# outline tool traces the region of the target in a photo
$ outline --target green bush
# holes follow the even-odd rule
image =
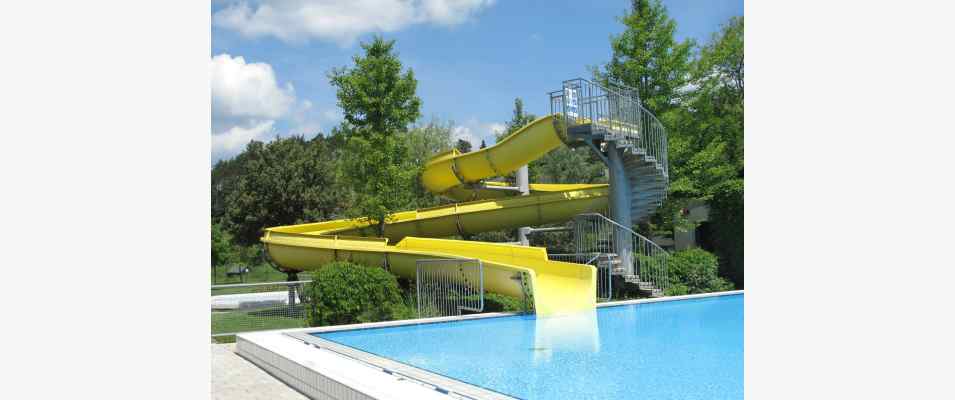
[[[307,288],[310,301],[307,315],[309,326],[317,326],[372,322],[394,319],[396,315],[403,316],[407,313],[405,305],[395,277],[381,268],[364,266],[347,262],[333,262],[324,266],[314,274],[313,281]]]
[[[530,311],[525,309],[524,304],[521,299],[495,293],[485,292],[484,299],[484,312],[523,312]]]
[[[673,253],[668,262],[668,274],[671,286],[667,293],[669,295],[692,294],[730,290],[734,288],[733,284],[725,279],[718,276],[719,264],[716,256],[704,250],[698,248],[694,248]]]

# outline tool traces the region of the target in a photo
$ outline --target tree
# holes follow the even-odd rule
[[[343,109],[345,121],[365,136],[376,134],[387,136],[396,132],[402,132],[420,116],[421,100],[416,94],[417,81],[411,68],[402,74],[402,65],[394,50],[394,41],[387,41],[376,35],[371,42],[361,44],[365,55],[353,57],[354,67],[333,69],[329,75],[331,84],[337,88],[338,105]]]
[[[346,210],[352,217],[365,217],[376,224],[378,234],[382,235],[389,215],[415,203],[414,188],[418,167],[411,164],[407,144],[399,137],[420,115],[421,100],[415,94],[417,83],[412,70],[402,73],[402,65],[394,51],[394,43],[377,36],[369,43],[361,43],[364,54],[353,57],[354,67],[334,69],[329,75],[330,83],[337,88],[338,105],[342,108],[345,119],[341,131],[346,137],[346,149],[341,162],[340,176],[345,183],[354,190],[353,205]]]
[[[610,62],[604,66],[604,71],[594,71],[598,80],[606,84],[612,80],[637,89],[644,106],[652,113],[661,118],[678,103],[679,92],[686,84],[690,70],[692,50],[694,45],[692,40],[676,41],[674,36],[676,29],[676,22],[669,17],[665,8],[659,0],[633,0],[631,11],[619,19],[626,27],[625,31],[611,38],[613,54]]]
[[[714,237],[714,251],[720,258],[721,274],[731,279],[739,289],[743,287],[743,195],[744,159],[743,155],[744,89],[743,17],[734,17],[701,49],[699,58],[693,65],[690,84],[695,89],[686,93],[681,107],[674,111],[669,128],[669,151],[672,181],[668,200],[655,222],[664,226],[668,223],[680,225],[679,221],[670,220],[684,204],[692,200],[704,200],[711,208],[710,218],[716,233]]]
[[[529,166],[529,177],[532,182],[539,183],[607,183],[606,168],[602,161],[587,147],[572,148],[566,147],[560,147],[531,162]]]
[[[434,156],[439,153],[447,151],[452,148],[452,134],[454,123],[450,121],[443,122],[433,117],[428,123],[414,126],[406,132],[401,134],[403,140],[407,145],[412,163],[416,165],[423,165]]]
[[[458,151],[462,153],[467,153],[471,151],[472,146],[470,142],[466,140],[462,139],[458,139],[456,144],[455,146]]]
[[[236,261],[236,253],[231,241],[231,235],[218,224],[213,224],[211,227],[211,263],[213,267],[225,265]]]
[[[421,174],[427,161],[437,154],[445,152],[452,148],[452,138],[453,122],[441,122],[433,117],[430,122],[424,125],[414,127],[402,136],[402,140],[407,144],[412,164],[416,167],[418,172],[413,186],[414,190],[415,206],[420,207],[430,207],[439,205],[445,202],[441,197],[427,190],[421,183]]]
[[[481,140],[480,149],[483,149],[487,147],[487,146],[484,139]]]
[[[342,138],[338,136],[326,137],[319,135],[309,141],[299,136],[277,139],[269,143],[251,141],[240,156],[243,161],[235,173],[232,189],[226,194],[225,209],[222,219],[225,228],[234,234],[235,241],[243,246],[257,244],[264,228],[327,219],[337,215],[342,208],[345,196],[336,180],[335,171],[336,160],[340,156]]]

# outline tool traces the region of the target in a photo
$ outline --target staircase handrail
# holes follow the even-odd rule
[[[646,241],[652,245],[652,246],[666,255],[669,256],[669,252],[664,249],[651,240],[627,227],[626,227],[599,213],[582,213],[577,216],[585,216],[583,217],[593,216],[598,217],[605,221],[610,223],[619,228],[633,235]]]

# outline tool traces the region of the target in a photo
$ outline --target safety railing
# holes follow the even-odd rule
[[[608,88],[581,78],[564,81],[561,90],[550,92],[551,113],[559,115],[563,126],[568,130],[579,125],[590,125],[590,132],[604,135],[607,140],[622,141],[631,145],[635,152],[641,152],[649,160],[654,161],[663,173],[664,177],[668,177],[668,165],[667,134],[661,122],[642,105],[634,90],[618,84],[612,85]]]
[[[482,312],[484,308],[484,272],[483,263],[478,259],[424,259],[416,261],[416,284],[417,310],[419,318],[430,317],[461,315],[463,311]]]
[[[305,305],[308,301],[305,289],[305,285],[312,281],[296,281],[292,282],[277,282],[215,285],[211,285],[211,332],[213,337],[234,335],[238,333],[261,330],[295,328],[306,327]]]
[[[574,220],[574,240],[577,253],[595,253],[608,254],[617,260],[611,268],[614,275],[622,275],[627,282],[639,284],[642,290],[659,290],[661,295],[669,286],[667,263],[669,255],[666,251],[645,237],[621,225],[598,213],[588,213],[576,216]]]
[[[607,301],[612,299],[612,265],[609,259],[600,253],[567,253],[565,254],[548,254],[549,260],[591,265],[597,268],[597,282],[596,295],[599,300]]]

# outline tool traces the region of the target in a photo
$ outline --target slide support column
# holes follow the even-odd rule
[[[608,160],[608,169],[610,173],[610,218],[617,223],[627,228],[631,228],[631,189],[626,175],[623,157],[623,149],[616,147],[614,142],[609,142],[607,146]],[[632,239],[630,233],[613,226],[613,241],[614,251],[618,256],[627,274],[635,274],[632,251]]]
[[[516,177],[517,185],[522,196],[529,195],[529,179],[528,166],[524,165],[516,171]],[[518,230],[518,238],[522,246],[528,246],[529,244],[528,234],[531,228],[529,227],[520,227]]]

